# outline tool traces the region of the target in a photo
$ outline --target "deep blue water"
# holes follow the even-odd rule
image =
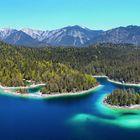
[[[125,88],[119,85],[110,83],[104,78],[99,78],[98,80],[102,86],[96,90],[87,95],[75,97],[63,97],[52,99],[33,99],[18,97],[7,96],[2,94],[0,97],[0,140],[61,140],[125,140],[140,139],[140,126],[134,127],[140,123],[139,120],[140,119],[139,110],[133,111],[115,111],[107,107],[105,107],[102,103],[103,96],[110,93],[117,88]]]

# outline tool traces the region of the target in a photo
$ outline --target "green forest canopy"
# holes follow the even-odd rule
[[[76,70],[73,69],[69,66],[67,66],[58,62],[53,62],[50,60],[46,60],[40,53],[38,57],[38,49],[32,49],[17,47],[15,47],[2,43],[0,45],[0,53],[1,51],[0,58],[0,83],[4,86],[23,86],[25,85],[25,81],[24,79],[33,81],[36,83],[45,83],[47,84],[46,91],[48,93],[53,93],[60,92],[58,93],[67,92],[74,92],[84,90],[86,90],[93,87],[97,84],[96,80],[91,75],[85,74]]]
[[[132,45],[122,44],[116,45],[118,44],[99,44],[87,47],[80,48],[68,47],[58,47],[36,48],[26,48],[17,46],[17,47],[5,44],[1,42],[0,45],[0,53],[1,51],[0,60],[0,81],[2,85],[7,86],[13,86],[24,85],[23,79],[31,80],[37,83],[45,82],[48,86],[47,88],[48,92],[60,92],[73,91],[77,91],[90,88],[97,84],[96,80],[90,75],[106,75],[115,80],[129,82],[140,82],[140,62],[139,64],[140,56],[140,48],[136,47]]]
[[[118,90],[114,90],[110,95],[109,94],[105,100],[105,102],[111,105],[120,106],[128,106],[133,105],[140,104],[140,94],[139,92],[135,92],[135,90],[133,89],[116,89]]]

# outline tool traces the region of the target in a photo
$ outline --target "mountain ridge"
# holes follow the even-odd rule
[[[140,44],[140,26],[133,25],[125,26],[127,27],[122,27],[122,26],[105,31],[103,30],[93,30],[86,27],[82,27],[78,25],[73,25],[75,26],[69,26],[62,28],[54,30],[45,30],[47,31],[40,30],[36,30],[28,28],[24,28],[19,30],[15,29],[11,29],[5,28],[0,29],[0,40],[13,45],[32,46],[32,47],[43,46],[49,46],[47,45],[54,46],[76,46],[74,47],[86,46],[99,43],[115,43],[113,44],[125,43],[137,45],[139,46]]]

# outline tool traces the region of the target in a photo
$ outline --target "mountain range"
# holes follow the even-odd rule
[[[10,44],[17,45],[36,47],[58,46],[77,46],[75,47],[82,46],[86,46],[98,43],[115,43],[113,44],[125,43],[137,45],[139,46],[140,44],[140,26],[135,26],[131,25],[126,27],[120,27],[105,31],[101,30],[92,30],[88,28],[76,25],[74,26],[70,26],[55,30],[49,31],[35,30],[27,28],[21,29],[22,30],[4,28],[0,30],[0,40]]]

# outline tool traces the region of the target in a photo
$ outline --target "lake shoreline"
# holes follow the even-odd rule
[[[112,109],[121,109],[125,110],[126,109],[128,110],[131,109],[129,110],[134,109],[140,109],[140,104],[133,105],[127,106],[121,106],[111,105],[106,102],[105,99],[103,101],[104,105]]]
[[[18,96],[23,97],[28,97],[43,98],[53,98],[58,97],[69,96],[73,96],[84,95],[88,94],[88,93],[93,91],[100,87],[102,85],[98,85],[94,87],[87,90],[75,92],[63,93],[57,93],[45,94],[41,94],[41,91],[40,94],[36,94],[24,93],[22,94],[18,92],[10,91],[13,89],[21,89],[21,87],[4,87],[0,86],[0,90],[1,88],[4,92],[3,94]],[[22,89],[27,89],[35,87],[47,85],[45,84],[39,84],[37,85],[25,87],[22,87]]]
[[[17,89],[25,89],[34,88],[40,86],[44,86],[47,84],[42,83],[40,84],[35,85],[35,84],[29,86],[23,87],[25,86],[13,87],[5,87],[0,85],[0,90],[1,88],[4,92],[4,94],[19,96],[26,97],[31,97],[46,98],[52,98],[56,97],[69,96],[74,96],[83,95],[87,94],[87,93],[95,90],[101,86],[102,85],[98,85],[94,87],[87,90],[75,92],[63,93],[58,93],[44,94],[40,94],[42,93],[35,95],[37,94],[32,94],[26,93],[20,94],[22,93],[12,91],[10,90]],[[109,77],[104,75],[96,75],[92,77],[97,78],[106,78],[107,80],[108,81],[112,83],[121,85],[130,86],[140,86],[140,83],[136,84],[130,83],[124,83],[109,79]],[[119,108],[121,107],[114,106],[114,108]],[[138,106],[135,107],[140,107],[140,105]],[[123,107],[121,108],[125,108],[127,107]],[[134,106],[130,107],[133,108],[133,107]],[[128,106],[127,108],[129,108]]]
[[[43,96],[45,98],[46,97],[47,98],[51,97],[55,97],[68,96],[73,96],[84,95],[88,94],[88,93],[93,91],[102,86],[100,85],[98,85],[94,87],[87,90],[80,91],[76,92],[62,93],[53,93],[49,95],[48,93],[48,95],[44,94],[42,94],[42,98]]]
[[[107,80],[108,81],[114,84],[118,84],[124,86],[122,85],[126,86],[129,86],[140,87],[140,83],[134,84],[136,83],[126,83],[113,80],[109,79],[109,77],[104,75],[100,76],[96,75],[98,76],[92,76],[95,78],[106,78]],[[108,104],[105,100],[106,100],[106,96],[103,101],[103,104],[108,107],[114,109],[140,109],[140,104],[133,105],[129,106],[117,106]]]
[[[45,86],[47,84],[44,83],[40,83],[42,84],[33,84],[29,86],[25,86],[13,87],[9,87],[0,85],[0,89],[6,90],[19,89],[25,89],[34,88],[40,86]]]
[[[102,76],[98,75],[92,76],[95,78],[105,78],[110,82],[116,84],[128,86],[136,86],[140,87],[140,83],[128,83],[117,81],[114,80],[109,78],[109,77],[105,75],[100,75]]]

